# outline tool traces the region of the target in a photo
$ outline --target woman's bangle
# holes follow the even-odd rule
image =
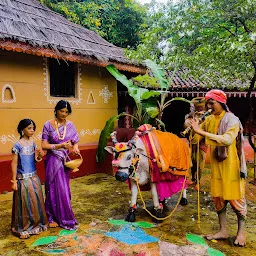
[[[17,183],[19,181],[15,180],[11,180],[12,183]]]
[[[56,149],[56,145],[54,144],[52,144],[51,147],[52,150],[55,150]]]

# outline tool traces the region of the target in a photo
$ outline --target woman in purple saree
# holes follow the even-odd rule
[[[71,205],[70,178],[70,169],[64,166],[64,160],[70,150],[75,153],[79,153],[78,145],[79,137],[75,127],[71,121],[67,121],[66,118],[72,112],[70,104],[66,101],[62,100],[56,104],[54,114],[55,112],[55,119],[47,121],[43,127],[42,138],[42,149],[47,150],[47,154],[45,160],[45,169],[46,173],[45,182],[45,195],[46,193],[45,206],[46,212],[49,222],[49,227],[55,227],[59,226],[65,229],[76,229],[78,224],[74,216]]]

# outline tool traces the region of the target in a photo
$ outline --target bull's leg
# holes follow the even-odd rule
[[[184,206],[188,204],[186,192],[186,189],[184,189],[183,192],[182,199],[181,197],[180,203],[183,207]]]
[[[136,218],[135,214],[136,206],[138,191],[137,185],[135,181],[131,180],[130,179],[131,185],[131,202],[129,210],[127,215],[125,219],[126,221],[131,222],[135,222]]]
[[[159,204],[159,197],[157,192],[156,185],[155,183],[151,183],[151,190],[152,196],[154,207],[154,215],[158,218],[162,218],[164,217],[163,212],[163,205],[161,204]],[[162,221],[155,218],[153,218],[153,221],[157,223],[159,223]]]

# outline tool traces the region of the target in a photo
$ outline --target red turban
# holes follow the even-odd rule
[[[214,89],[206,93],[205,98],[207,100],[212,99],[219,102],[226,104],[227,100],[227,96],[226,95],[222,90]]]

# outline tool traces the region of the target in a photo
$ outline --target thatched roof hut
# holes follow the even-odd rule
[[[119,69],[139,73],[144,72],[144,68],[131,62],[129,59],[124,56],[124,50],[106,41],[96,33],[69,21],[61,15],[40,4],[38,0],[0,0],[0,49],[9,50],[42,56],[64,59],[64,60],[83,63],[100,66],[104,67],[109,64],[113,64]]]

